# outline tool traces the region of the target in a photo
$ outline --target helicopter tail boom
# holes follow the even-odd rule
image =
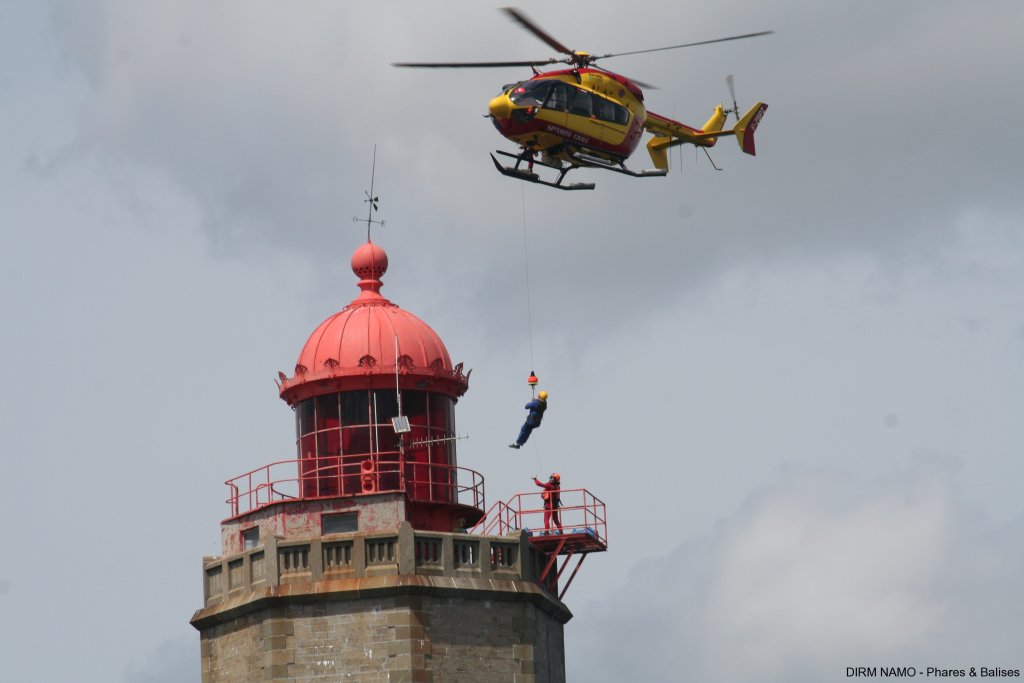
[[[666,171],[668,167],[667,152],[668,148],[683,144],[691,144],[701,147],[713,147],[720,136],[735,136],[742,152],[752,155],[756,155],[755,140],[755,133],[768,105],[758,102],[740,119],[732,129],[723,129],[726,119],[726,113],[721,105],[717,105],[714,112],[701,131],[649,111],[644,128],[655,136],[647,142],[647,149],[655,166]]]
[[[711,147],[716,144],[718,136],[735,134],[732,130],[722,130],[728,118],[722,104],[718,104],[702,129],[697,129],[649,111],[645,125],[646,130],[655,135],[647,144],[647,148],[656,169],[668,170],[667,152],[668,148],[684,144],[690,144],[703,147]]]

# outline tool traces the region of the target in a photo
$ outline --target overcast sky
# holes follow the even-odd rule
[[[2,514],[8,530],[0,557],[0,636],[5,680],[152,683],[199,682],[199,637],[187,621],[202,602],[201,559],[218,552],[227,478],[294,454],[293,414],[276,394],[275,373],[290,371],[309,332],[358,293],[348,260],[360,241],[374,143],[383,227],[374,236],[391,257],[382,293],[428,322],[474,374],[457,416],[460,464],[484,473],[489,503],[531,488],[530,476],[559,470],[567,487],[585,486],[608,503],[610,552],[589,559],[565,599],[576,617],[565,627],[570,681],[840,681],[850,666],[1024,667],[1024,464],[1024,204],[1020,112],[1024,110],[1024,3],[995,1],[519,3],[536,21],[573,50],[623,52],[770,29],[775,36],[605,61],[603,65],[660,87],[646,93],[650,110],[699,126],[727,92],[724,77],[735,73],[740,106],[768,102],[753,159],[725,139],[711,152],[722,173],[691,149],[673,152],[670,176],[648,180],[580,170],[597,191],[562,193],[494,173],[487,152],[511,148],[482,116],[491,95],[529,70],[414,71],[393,69],[392,61],[542,59],[550,49],[480,2],[4,1],[0,3],[0,301],[3,307]],[[507,449],[522,420],[531,368],[551,395],[546,421],[521,452]],[[650,166],[642,148],[630,164]]]

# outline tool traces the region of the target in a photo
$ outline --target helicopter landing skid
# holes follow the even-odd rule
[[[526,169],[518,167],[524,161],[530,162],[529,158],[498,150],[497,153],[517,159],[516,165],[512,167],[503,166],[492,153],[490,156],[497,170],[504,175],[526,181],[551,187],[562,190],[592,190],[597,186],[593,183],[575,183],[563,185],[562,182],[568,172],[580,166],[576,165],[556,166],[540,161],[534,161],[533,163],[555,169],[559,171],[558,177],[554,182],[541,179],[539,175],[531,170],[532,165]]]
[[[576,152],[571,157],[576,166],[600,168],[634,177],[662,177],[668,175],[668,170],[658,169],[647,169],[638,171],[634,171],[626,168],[624,164],[620,162],[616,164],[608,161],[602,158]]]

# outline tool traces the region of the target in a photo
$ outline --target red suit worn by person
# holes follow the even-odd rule
[[[545,531],[552,529],[552,522],[554,523],[554,527],[558,529],[558,533],[562,533],[562,527],[558,510],[560,506],[560,475],[554,472],[550,477],[547,483],[543,482],[534,477],[533,480],[536,485],[544,489],[542,496],[544,503],[544,523]]]

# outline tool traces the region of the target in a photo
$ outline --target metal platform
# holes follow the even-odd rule
[[[472,532],[488,535],[506,536],[519,530],[525,531],[531,544],[549,558],[536,582],[561,601],[587,556],[595,552],[605,552],[608,548],[606,514],[605,504],[585,489],[562,489],[560,493],[561,505],[558,510],[561,526],[544,527],[544,502],[541,491],[517,494],[507,502],[500,501],[494,504]],[[564,586],[559,591],[559,580],[575,558],[575,565]]]
[[[564,554],[598,552],[607,551],[607,543],[597,536],[596,529],[577,529],[565,529],[563,533],[549,533],[543,532],[535,534],[527,529],[528,538],[533,545],[549,553],[553,551],[557,554]]]

